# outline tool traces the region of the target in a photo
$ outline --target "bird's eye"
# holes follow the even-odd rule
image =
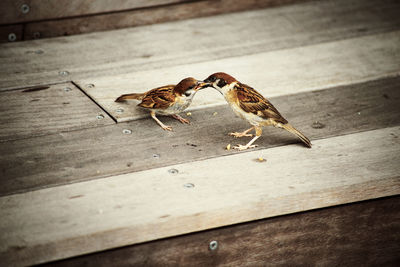
[[[225,86],[227,84],[224,79],[220,79],[217,84],[217,86],[221,88]]]
[[[187,97],[191,95],[191,91],[189,90],[184,93],[186,95],[184,96],[188,96]]]

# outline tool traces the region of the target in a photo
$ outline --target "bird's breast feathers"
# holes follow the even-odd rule
[[[265,120],[261,117],[256,115],[256,114],[244,111],[240,106],[240,103],[235,91],[233,89],[228,91],[225,95],[225,97],[227,101],[230,105],[235,114],[242,118],[243,119],[248,120],[250,124],[255,125],[260,125],[258,124]]]

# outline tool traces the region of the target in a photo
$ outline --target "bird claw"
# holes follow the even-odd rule
[[[162,126],[162,128],[163,130],[172,131],[172,127],[170,126]]]
[[[233,147],[233,148],[237,150],[241,151],[257,147],[257,145],[249,145],[251,146],[241,145],[239,144]]]
[[[233,132],[228,134],[231,136],[234,136],[235,138],[246,137],[252,137],[253,135],[251,134],[239,132]]]
[[[184,124],[190,124],[190,121],[188,119],[180,118],[179,121]]]
[[[182,117],[178,115],[175,114],[171,116],[173,117],[173,118],[179,121],[184,124],[190,124],[190,121],[189,120]]]

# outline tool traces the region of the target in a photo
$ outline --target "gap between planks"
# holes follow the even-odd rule
[[[315,141],[313,150],[294,145],[244,153],[117,176],[110,179],[101,179],[24,193],[0,198],[0,261],[6,265],[30,265],[117,247],[223,226],[291,213],[364,200],[400,194],[399,164],[400,156],[400,127],[393,127]],[[263,156],[268,161],[259,163],[256,158]],[[189,188],[184,185],[191,183],[193,187]],[[171,174],[170,169],[178,170]]]

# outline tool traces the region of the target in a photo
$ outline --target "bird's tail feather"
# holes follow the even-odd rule
[[[145,95],[146,94],[140,93],[142,94],[138,93],[132,93],[130,94],[126,94],[122,95],[115,100],[115,102],[122,102],[128,99],[142,100]]]
[[[288,131],[296,135],[307,147],[311,148],[312,146],[311,141],[303,134],[291,125],[288,122],[287,124],[283,124],[282,127]]]

